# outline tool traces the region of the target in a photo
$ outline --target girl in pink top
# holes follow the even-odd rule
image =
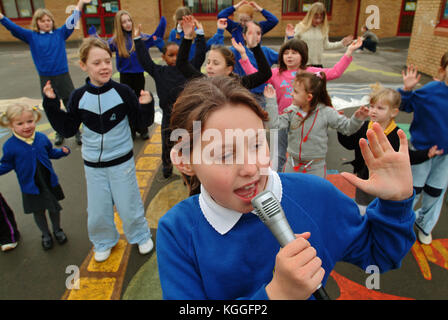
[[[307,67],[308,57],[308,48],[306,42],[294,38],[287,41],[281,46],[279,53],[279,68],[272,68],[272,76],[267,82],[272,84],[276,91],[279,114],[282,114],[284,109],[292,104],[293,81],[297,73],[304,71],[314,73],[323,71],[326,75],[327,81],[339,78],[344,72],[350,64],[352,60],[352,53],[362,45],[362,40],[360,37],[348,47],[346,52],[338,62],[331,68],[327,68]],[[251,65],[249,58],[245,60],[240,60],[240,63],[246,74],[252,74],[258,70]]]

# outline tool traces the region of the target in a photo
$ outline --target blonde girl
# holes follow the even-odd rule
[[[354,172],[360,179],[367,179],[369,175],[369,171],[363,159],[359,145],[359,140],[362,138],[366,139],[368,130],[372,127],[375,122],[379,124],[392,147],[397,151],[400,145],[400,139],[398,133],[399,128],[395,121],[395,117],[398,115],[401,102],[401,96],[395,89],[387,88],[378,83],[371,86],[373,91],[370,94],[370,99],[368,115],[371,119],[364,122],[361,128],[355,133],[351,135],[344,135],[338,131],[338,140],[346,149],[355,151],[355,156],[354,160],[350,162],[354,168]],[[443,153],[443,150],[438,150],[436,145],[427,150],[415,151],[409,150],[411,164],[417,164],[435,156]],[[355,195],[355,200],[359,207],[363,215],[368,204],[374,200],[373,196],[357,188]]]
[[[36,124],[41,118],[40,112],[35,108],[22,103],[18,103],[8,107],[6,111],[0,116],[0,125],[11,129],[13,135],[3,144],[3,156],[0,162],[0,176],[14,170],[16,173],[22,194],[24,213],[28,214],[33,213],[34,219],[42,234],[42,246],[45,251],[53,247],[53,239],[48,227],[45,211],[48,210],[53,229],[53,233],[58,243],[62,244],[66,242],[67,238],[60,226],[60,212],[62,208],[58,201],[64,199],[64,194],[52,165],[50,159],[57,159],[69,155],[70,151],[66,146],[55,150],[47,136],[39,132],[35,132]]]
[[[35,11],[32,21],[32,30],[22,28],[0,13],[0,23],[11,32],[12,35],[28,44],[30,48],[32,57],[40,79],[41,92],[47,81],[51,81],[65,107],[67,107],[69,98],[71,93],[74,89],[74,85],[70,76],[69,71],[65,42],[72,34],[77,23],[79,21],[84,4],[92,2],[90,0],[79,0],[76,8],[63,26],[56,28],[53,14],[48,9],[40,8]],[[64,137],[56,133],[55,145],[62,145]],[[75,138],[78,145],[82,144],[80,131],[78,131]]]
[[[329,30],[329,26],[326,9],[324,4],[320,2],[315,2],[307,13],[304,19],[294,27],[294,37],[302,40],[307,43],[309,50],[309,61],[312,66],[318,67],[322,67],[323,63],[323,53],[324,49],[331,50],[341,48],[350,44],[353,39],[352,35],[345,37],[340,41],[336,42],[329,42],[328,38]]]

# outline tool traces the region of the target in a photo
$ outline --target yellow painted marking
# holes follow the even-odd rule
[[[367,68],[368,67],[361,66],[357,64],[352,61],[352,62],[346,70],[345,73],[353,72],[358,71],[362,71],[372,73],[379,73],[386,76],[395,77],[401,77],[403,76],[399,73],[383,71],[383,70]]]
[[[51,127],[50,123],[43,123],[45,124],[40,124],[36,126],[36,131],[45,131],[53,128]]]
[[[114,215],[114,220],[117,230],[120,234],[124,234],[122,222],[120,218],[118,213],[115,210]]]
[[[120,266],[127,244],[126,240],[120,239],[117,244],[112,250],[110,257],[106,261],[102,262],[97,262],[92,258],[87,268],[88,272],[117,272]]]
[[[439,240],[434,240],[431,245],[432,245],[433,248],[438,251],[443,258],[444,262],[444,266],[442,266],[446,269],[448,269],[448,251]]]
[[[426,280],[431,280],[432,276],[430,268],[424,252],[417,240],[412,247],[412,252],[419,266],[423,276]]]
[[[116,279],[111,277],[103,278],[94,278],[80,277],[80,285],[79,289],[71,290],[67,300],[110,300],[112,296],[115,287]]]
[[[148,182],[151,177],[152,177],[153,173],[152,172],[148,172],[138,171],[136,173],[138,184],[138,185],[140,188],[144,188],[148,186]]]
[[[151,138],[151,142],[154,143],[161,143],[161,135],[159,134],[153,134],[153,136]]]
[[[136,166],[136,170],[156,170],[158,166],[161,161],[160,156],[158,157],[144,156],[146,157],[140,157],[137,161]]]
[[[431,245],[427,245],[421,244],[421,248],[422,248],[427,259],[431,262],[435,263],[437,260],[433,252]]]
[[[144,152],[144,154],[161,154],[162,150],[162,145],[160,144],[148,144],[145,149]]]
[[[116,246],[113,248],[110,256],[106,261],[99,263],[94,260],[94,254],[92,250],[81,266],[81,275],[80,288],[76,290],[67,290],[62,299],[73,300],[104,300],[119,299],[121,294],[122,286],[130,251],[130,244],[125,240],[121,218],[115,210],[114,215],[114,219],[118,232],[122,235]],[[161,148],[150,149],[153,154],[158,156],[145,156],[143,151],[147,149],[146,145],[144,148],[136,158],[136,168],[137,170],[136,175],[139,189],[143,202],[146,191],[150,186],[154,174],[161,162]],[[157,126],[151,138],[146,144],[147,145],[154,145],[153,140],[157,136],[160,143],[160,126]]]

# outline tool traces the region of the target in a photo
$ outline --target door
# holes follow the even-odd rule
[[[83,15],[84,35],[88,37],[88,30],[93,26],[95,27],[97,32],[100,37],[111,37],[113,33],[114,18],[116,13],[120,10],[120,0],[92,0],[91,3],[84,6]]]
[[[412,31],[413,23],[417,4],[417,0],[403,0],[398,30],[397,35],[402,36],[410,36]]]

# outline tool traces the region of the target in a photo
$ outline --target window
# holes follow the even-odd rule
[[[282,10],[282,14],[285,15],[305,15],[309,10],[312,4],[316,2],[323,2],[326,8],[327,14],[331,15],[332,4],[332,0],[322,0],[320,1],[316,0],[283,0]]]
[[[439,27],[444,27],[448,28],[448,0],[444,0],[442,5],[442,9],[440,21]]]
[[[205,15],[216,15],[222,10],[233,5],[233,0],[184,0],[184,5],[190,8],[194,14]]]
[[[0,0],[0,4],[3,14],[7,17],[13,19],[31,19],[36,9],[45,7],[44,0]]]

